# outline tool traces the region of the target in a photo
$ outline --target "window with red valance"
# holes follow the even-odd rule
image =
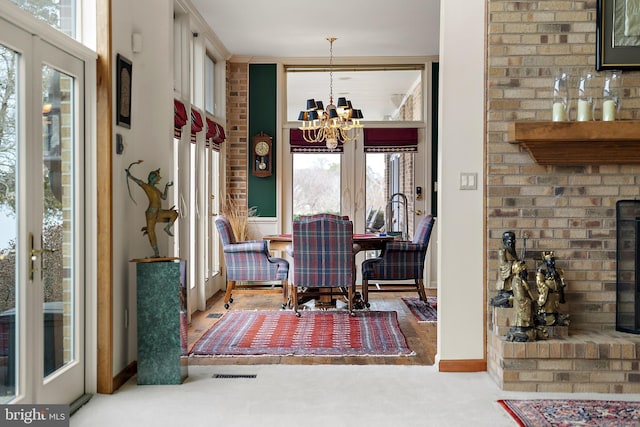
[[[364,152],[416,152],[418,145],[418,128],[364,128]],[[303,137],[301,129],[290,129],[290,151],[294,153],[327,152],[332,152],[325,145],[324,141],[315,143],[306,142]],[[333,152],[337,152],[342,153],[344,150],[342,141]]]

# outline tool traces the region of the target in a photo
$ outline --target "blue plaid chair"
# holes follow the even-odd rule
[[[347,295],[349,313],[353,314],[353,300],[355,292],[353,229],[352,222],[341,217],[322,215],[314,217],[303,218],[293,223],[293,245],[289,252],[293,259],[293,277],[291,281],[291,290],[292,304],[296,315],[300,316],[298,309],[298,298],[305,296],[320,296],[320,288],[330,288],[329,294],[333,295],[334,289],[339,289],[341,295]]]
[[[224,258],[226,267],[227,287],[224,302],[225,308],[229,309],[229,304],[233,302],[232,291],[236,289],[272,289],[273,286],[269,287],[254,285],[237,285],[236,282],[281,282],[285,307],[288,300],[288,278],[289,264],[287,260],[270,256],[267,240],[256,240],[237,242],[230,222],[225,216],[220,215],[216,218],[215,223],[222,241]]]
[[[362,291],[364,303],[368,307],[369,280],[401,280],[414,279],[414,285],[400,284],[385,284],[370,292],[385,291],[393,292],[404,291],[417,291],[421,300],[427,302],[423,279],[424,262],[432,230],[435,220],[432,215],[427,215],[419,223],[412,241],[392,241],[388,242],[379,257],[369,259],[362,262]]]

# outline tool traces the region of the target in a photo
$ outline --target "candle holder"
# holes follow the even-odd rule
[[[577,114],[576,121],[590,121],[594,119],[594,92],[595,76],[591,71],[586,71],[581,74],[578,86],[578,91]]]
[[[605,72],[604,81],[602,105],[602,121],[615,121],[620,108],[621,100],[622,74],[621,70],[611,70]]]
[[[567,73],[561,70],[556,73],[554,80],[553,93],[553,100],[552,121],[567,121],[569,116],[570,101],[569,96],[569,77]]]

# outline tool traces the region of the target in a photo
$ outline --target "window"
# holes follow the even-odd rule
[[[422,82],[422,74],[424,66],[411,66],[389,67],[352,67],[348,69],[334,65],[333,78],[333,86],[334,104],[338,97],[345,97],[352,101],[354,108],[361,109],[366,121],[423,121]],[[300,111],[305,109],[307,99],[322,100],[325,106],[329,103],[329,93],[331,81],[330,69],[317,67],[286,66],[287,101],[287,121],[296,121]]]
[[[206,308],[206,301],[225,284],[220,272],[219,238],[213,222],[217,214],[220,201],[224,200],[220,166],[221,157],[219,151],[224,140],[224,92],[216,89],[221,87],[225,77],[225,67],[215,61],[219,56],[207,29],[199,28],[186,13],[179,8],[174,8],[174,96],[185,107],[176,123],[174,161],[175,174],[180,185],[175,196],[182,219],[178,227],[176,253],[189,262],[188,277],[188,299],[189,313]],[[177,130],[184,126],[182,134]]]
[[[53,27],[74,38],[76,37],[76,0],[46,0],[42,1],[26,0],[10,0],[14,3],[37,18],[47,23]]]
[[[293,216],[296,220],[302,215],[310,215],[320,213],[329,213],[340,214],[341,208],[341,178],[341,155],[329,153],[293,153]]]
[[[215,115],[215,84],[214,86],[215,78],[215,60],[207,53],[205,57],[204,85],[205,93],[205,111],[211,115]]]

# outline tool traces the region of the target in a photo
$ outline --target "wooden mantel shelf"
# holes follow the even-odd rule
[[[557,122],[523,121],[510,123],[509,134],[509,142],[517,143],[526,148],[537,163],[541,165],[596,165],[619,164],[640,164],[640,120],[621,120],[608,122],[601,121],[581,122]]]

